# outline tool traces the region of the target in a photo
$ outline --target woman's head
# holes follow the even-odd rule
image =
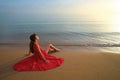
[[[34,42],[37,40],[39,40],[39,36],[38,38],[37,34],[33,34],[30,36],[30,40]]]

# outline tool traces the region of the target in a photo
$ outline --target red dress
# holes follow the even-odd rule
[[[46,59],[50,61],[47,63],[39,56],[39,53],[37,48],[37,44],[35,42],[33,47],[34,49],[34,54],[33,55],[22,60],[17,63],[13,66],[14,70],[21,71],[43,71],[58,67],[59,66],[64,62],[64,59],[62,58],[57,58],[54,56],[52,56],[48,54],[43,50],[42,49],[40,45],[39,46],[39,47],[42,52],[41,54],[43,54]]]

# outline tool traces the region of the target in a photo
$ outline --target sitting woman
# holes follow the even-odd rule
[[[29,54],[33,53],[33,55],[26,58],[20,61],[13,66],[14,70],[21,71],[29,71],[33,70],[42,71],[47,70],[60,66],[64,61],[64,59],[62,58],[58,58],[54,56],[49,55],[48,53],[52,51],[59,51],[61,50],[57,48],[51,44],[50,43],[44,51],[38,42],[39,38],[37,35],[38,34],[32,34],[30,37],[30,41],[31,39],[30,44],[30,49],[28,54],[26,55],[31,55]]]

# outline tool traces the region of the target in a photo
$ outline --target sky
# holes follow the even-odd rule
[[[31,22],[35,23],[50,21],[60,21],[63,19],[65,19],[69,21],[94,21],[99,22],[112,23],[119,24],[120,18],[120,1],[118,0],[0,0],[0,24],[3,25],[7,22],[8,24],[11,23],[31,23]]]

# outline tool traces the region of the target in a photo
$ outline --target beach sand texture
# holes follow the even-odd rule
[[[0,49],[0,80],[120,80],[120,54],[116,54],[112,53],[102,52],[98,51],[98,52],[87,51],[83,51],[77,50],[78,51],[72,50],[63,50],[60,52],[56,52],[58,53],[50,54],[58,57],[62,57],[65,59],[64,64],[63,64],[59,67],[46,71],[36,71],[18,72],[13,70],[12,66],[18,61],[24,58],[24,54],[26,54],[28,50],[26,49],[28,48],[11,48],[7,49],[3,48],[5,49]]]

